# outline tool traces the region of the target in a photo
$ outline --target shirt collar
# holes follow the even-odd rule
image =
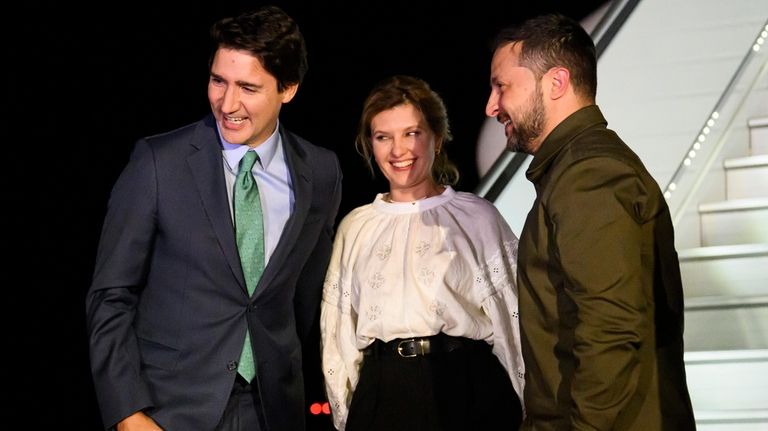
[[[281,145],[280,133],[279,132],[280,126],[278,122],[274,132],[261,144],[254,148],[240,144],[233,144],[226,141],[220,133],[219,134],[225,159],[230,168],[233,172],[237,172],[241,160],[244,156],[246,152],[252,149],[257,152],[259,158],[259,162],[264,170],[267,169]]]
[[[526,172],[526,176],[530,182],[535,183],[547,172],[548,168],[563,148],[580,135],[586,130],[598,125],[605,127],[607,123],[600,110],[597,105],[589,105],[576,111],[566,118],[556,126],[544,140],[534,156]]]

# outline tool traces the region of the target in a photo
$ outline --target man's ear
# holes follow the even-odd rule
[[[282,96],[282,103],[287,103],[291,101],[293,99],[297,92],[299,85],[298,83],[295,84],[287,85],[281,94]]]
[[[550,87],[550,99],[558,99],[565,95],[570,85],[570,73],[568,69],[561,67],[554,67],[547,72],[548,80]]]

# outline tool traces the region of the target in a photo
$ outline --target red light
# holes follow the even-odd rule
[[[328,402],[324,402],[322,405],[322,410],[323,414],[329,415],[331,413],[330,410],[330,406]]]
[[[318,415],[322,412],[323,408],[321,404],[316,402],[317,403],[312,403],[310,406],[310,412],[314,415]]]

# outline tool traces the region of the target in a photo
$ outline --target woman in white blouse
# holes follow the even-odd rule
[[[472,194],[453,190],[459,174],[442,149],[451,138],[445,106],[440,97],[421,79],[397,75],[379,84],[366,99],[355,146],[373,171],[371,157],[390,184],[389,193],[379,193],[373,202],[351,211],[340,223],[324,287],[321,315],[322,366],[335,427],[340,430],[432,430],[517,429],[521,420],[524,369],[519,339],[517,287],[515,283],[517,239],[493,204]]]

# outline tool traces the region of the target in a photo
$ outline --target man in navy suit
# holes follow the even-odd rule
[[[268,7],[217,22],[210,31],[217,47],[211,60],[208,93],[212,114],[199,121],[170,132],[138,140],[130,160],[113,188],[101,236],[93,279],[86,301],[92,372],[104,426],[120,430],[280,430],[304,430],[305,424],[301,345],[316,316],[340,200],[342,176],[337,158],[331,151],[313,145],[288,131],[278,120],[280,108],[294,97],[307,68],[305,43],[296,23],[279,8]],[[259,155],[251,172],[259,189],[263,223],[264,270],[252,294],[248,293],[234,228],[233,191],[241,160],[249,150]],[[238,370],[246,333],[250,336],[255,378],[244,378]]]

